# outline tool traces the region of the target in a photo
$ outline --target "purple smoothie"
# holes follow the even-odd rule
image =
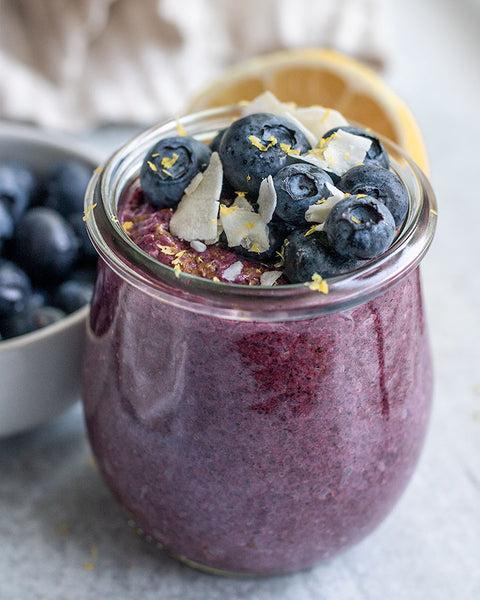
[[[242,310],[243,300],[210,281],[210,286],[225,290],[225,296],[208,296],[198,282],[165,277],[158,292],[142,262],[100,212],[96,214],[93,235],[102,256],[90,316],[84,372],[84,407],[89,436],[96,459],[108,485],[139,527],[175,556],[193,565],[219,572],[260,575],[289,572],[310,567],[361,540],[384,519],[405,488],[419,457],[430,410],[432,375],[419,272],[418,264],[433,234],[429,205],[418,201],[416,229],[431,230],[412,234],[393,251],[404,256],[384,264],[381,271],[357,277],[358,286],[370,287],[367,297],[322,310],[320,295],[300,285],[297,294],[318,300],[320,309],[311,304],[303,316],[293,316],[274,296],[292,286],[281,286],[270,296],[276,318],[252,317]],[[168,236],[168,215],[147,210],[136,192],[118,214],[126,232],[150,255],[170,266],[174,254],[157,252],[172,243],[176,251],[190,250]],[[205,276],[221,278],[224,268],[240,258],[228,251],[211,249],[215,272]],[[109,181],[96,185],[89,206],[100,201]],[[252,271],[241,283],[258,282],[258,265],[250,264]],[[198,264],[195,253],[188,255],[188,265]],[[218,311],[228,304],[240,313]],[[334,286],[330,294],[341,299]]]
[[[162,305],[122,281],[110,270],[102,265],[92,310],[85,382],[85,412],[92,446],[107,483],[141,528],[172,553],[210,567],[233,572],[272,573],[303,569],[363,539],[386,515],[406,485],[417,461],[428,417],[431,392],[431,368],[417,271],[383,295],[353,309],[308,320],[274,323],[228,321]]]

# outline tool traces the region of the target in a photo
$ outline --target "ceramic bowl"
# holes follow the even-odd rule
[[[22,432],[33,428],[58,415],[79,399],[81,365],[85,333],[85,324],[89,308],[85,306],[52,325],[28,334],[0,341],[0,437]],[[99,164],[100,158],[93,151],[58,133],[10,123],[0,122],[0,160],[21,159],[38,174],[43,173],[59,160],[70,158],[79,160],[93,169]]]

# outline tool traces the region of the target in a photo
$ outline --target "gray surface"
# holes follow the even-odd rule
[[[423,266],[424,287],[431,332],[436,374],[435,404],[425,449],[412,483],[392,514],[376,532],[352,550],[306,573],[257,581],[217,579],[180,566],[130,530],[124,516],[104,486],[91,462],[79,406],[54,423],[33,433],[0,442],[0,599],[90,600],[100,598],[160,600],[186,599],[385,600],[478,600],[480,596],[480,311],[478,201],[480,121],[477,114],[480,101],[478,66],[480,43],[475,39],[479,23],[479,5],[471,1],[453,3],[437,0],[405,1],[389,8],[396,22],[392,34],[392,67],[388,77],[411,105],[424,132],[431,158],[433,183],[438,195],[440,212],[438,236]],[[111,136],[103,138],[106,147],[117,140]]]

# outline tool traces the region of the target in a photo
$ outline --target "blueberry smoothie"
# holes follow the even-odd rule
[[[421,174],[392,147],[387,154],[384,146],[338,121],[323,123],[323,137],[277,115],[255,112],[245,116],[237,108],[235,114],[200,115],[184,122],[196,140],[207,129],[206,143],[220,130],[207,151],[188,140],[178,140],[175,122],[144,135],[123,148],[90,186],[86,224],[101,257],[91,311],[84,371],[84,408],[91,444],[104,479],[137,526],[172,554],[187,563],[213,572],[258,575],[289,572],[310,567],[361,540],[383,520],[403,491],[417,463],[429,415],[432,375],[418,264],[433,237],[433,196]],[[152,176],[163,170],[168,187]],[[324,153],[321,139],[336,142]],[[354,172],[367,166],[370,179]],[[118,182],[118,166],[129,176]],[[137,167],[133,178],[125,159]],[[363,137],[357,146],[350,136]]]

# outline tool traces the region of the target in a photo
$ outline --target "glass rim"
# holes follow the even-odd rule
[[[382,293],[405,277],[417,267],[431,244],[436,226],[436,201],[429,182],[417,165],[394,143],[378,135],[390,156],[393,169],[406,185],[410,196],[409,208],[405,221],[390,248],[379,257],[368,262],[352,272],[327,279],[328,294],[312,290],[308,286],[310,282],[277,286],[249,286],[241,284],[218,282],[181,272],[161,263],[142,250],[128,237],[117,217],[116,208],[121,195],[137,181],[141,164],[145,155],[159,139],[177,134],[180,125],[187,133],[206,141],[213,138],[216,132],[241,116],[241,105],[211,109],[163,122],[140,133],[123,145],[94,173],[86,194],[85,205],[87,230],[94,245],[102,260],[119,276],[142,291],[166,303],[199,313],[237,320],[281,321],[308,318],[345,309],[364,302]]]

